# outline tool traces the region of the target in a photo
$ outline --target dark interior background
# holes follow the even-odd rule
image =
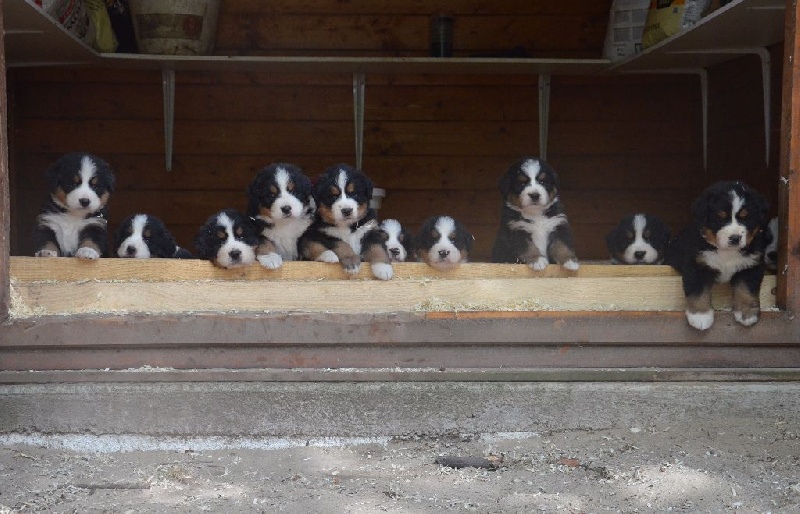
[[[223,72],[177,72],[173,171],[165,171],[161,75],[159,71],[51,67],[9,69],[9,120],[13,255],[32,255],[29,233],[46,191],[42,172],[62,153],[79,150],[94,152],[113,164],[119,186],[110,203],[111,230],[127,215],[142,211],[162,217],[182,245],[188,247],[199,225],[212,213],[226,207],[246,208],[245,189],[257,170],[272,161],[294,162],[313,178],[330,164],[355,161],[351,74],[282,74]],[[718,179],[743,179],[764,193],[776,212],[782,45],[771,49],[773,66],[771,164],[765,165],[760,64],[756,57],[741,57],[709,69],[709,162],[703,168],[700,82],[695,74],[552,76],[548,159],[560,174],[562,199],[575,233],[577,252],[581,259],[607,259],[604,236],[623,215],[642,210],[661,216],[676,232],[687,221],[690,204],[703,188]],[[473,260],[487,260],[499,218],[498,179],[517,157],[538,154],[537,75],[381,75],[367,75],[363,169],[386,194],[379,216],[397,218],[413,231],[431,214],[448,214],[463,221],[477,237]],[[430,18],[443,11],[454,16],[454,56],[503,55],[516,48],[541,58],[601,58],[611,0],[430,2],[419,0],[381,0],[367,3],[330,0],[224,0],[214,53],[229,55],[428,56]]]

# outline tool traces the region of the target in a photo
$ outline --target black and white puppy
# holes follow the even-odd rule
[[[107,203],[115,187],[115,178],[109,165],[97,156],[87,153],[76,152],[67,154],[58,159],[46,172],[49,193],[36,220],[36,225],[34,233],[35,256],[42,257],[74,256],[82,259],[91,260],[108,256]]]
[[[215,265],[225,268],[233,268],[245,266],[253,263],[256,258],[256,250],[259,244],[260,227],[256,221],[234,209],[225,209],[211,216],[200,229],[194,240],[195,247],[201,259],[210,260]]]
[[[124,258],[192,258],[191,252],[178,246],[174,238],[160,218],[146,214],[134,214],[125,219],[117,229],[115,240],[115,253],[117,257]]]
[[[669,229],[658,217],[644,213],[638,213],[623,218],[606,237],[606,241],[612,260],[616,264],[662,264],[664,257],[664,252],[671,237]]]
[[[348,274],[357,274],[360,270],[362,259],[370,262],[373,276],[382,280],[392,279],[393,273],[391,260],[386,248],[384,236],[379,227],[374,209],[369,208],[369,203],[372,196],[373,186],[371,181],[366,175],[347,164],[340,164],[326,169],[316,183],[314,195],[317,206],[315,221],[300,239],[300,249],[303,259],[330,263],[339,262]]]
[[[525,157],[514,163],[500,180],[499,187],[504,200],[500,226],[496,236],[492,252],[492,261],[500,263],[526,263],[536,270],[542,270],[550,263],[556,263],[571,271],[579,269],[579,263],[573,248],[572,232],[559,199],[558,178],[553,168],[546,163],[534,157]]]
[[[312,183],[299,167],[286,163],[271,164],[259,171],[251,184],[247,188],[248,200],[247,215],[262,222],[262,240],[256,252],[256,258],[267,269],[278,269],[284,261],[299,260],[298,240],[314,220],[315,206]]]
[[[404,262],[412,257],[412,237],[398,220],[394,219],[385,219],[380,224],[380,228],[386,237],[385,244],[392,262]]]
[[[716,183],[705,190],[692,206],[692,222],[668,245],[665,262],[681,273],[686,302],[686,317],[692,327],[703,330],[713,326],[714,314],[711,298],[711,288],[714,283],[730,283],[733,289],[733,308],[735,320],[747,327],[757,322],[760,312],[759,294],[764,273],[763,260],[766,243],[764,232],[766,228],[767,202],[762,195],[741,182],[726,181]]]
[[[777,270],[778,252],[778,217],[773,217],[768,224],[768,228],[764,233],[766,244],[764,256],[764,263],[767,269],[773,271]]]
[[[413,248],[418,259],[439,270],[453,269],[462,263],[467,262],[474,240],[473,236],[462,223],[449,216],[434,216],[424,221],[420,230],[413,239]]]

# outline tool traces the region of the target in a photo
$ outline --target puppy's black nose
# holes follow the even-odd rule
[[[400,255],[400,249],[395,247],[389,249],[389,252],[392,256],[397,257]]]
[[[128,245],[126,249],[126,255],[130,256],[134,256],[136,253],[136,248],[133,246]]]
[[[341,213],[344,217],[348,217],[352,215],[353,211],[353,209],[348,207],[341,209]]]
[[[440,250],[439,249],[438,254],[440,258],[445,258],[449,255],[450,251],[448,250]]]
[[[83,208],[88,207],[91,202],[90,199],[86,198],[82,198],[78,200],[80,204]]]
[[[536,192],[534,193],[530,193],[529,195],[530,199],[534,202],[539,202],[539,201],[541,197],[540,193]]]
[[[285,214],[287,214],[291,213],[292,209],[292,207],[288,205],[285,205],[281,207],[281,211]]]
[[[236,249],[229,251],[229,255],[230,257],[233,261],[237,261],[240,259],[242,251]]]
[[[645,257],[646,253],[646,251],[640,251],[642,250],[634,252],[634,258],[639,261],[640,261]]]
[[[733,235],[729,237],[729,244],[732,245],[739,245],[742,239],[740,235]]]

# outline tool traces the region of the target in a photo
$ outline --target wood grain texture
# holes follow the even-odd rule
[[[9,149],[9,140],[7,131],[8,119],[7,100],[8,96],[6,77],[6,66],[4,40],[0,37],[0,98],[4,99],[0,104],[0,323],[7,318],[9,310],[9,275],[7,271],[9,267],[9,259],[11,244],[10,232],[11,223],[10,188],[9,184],[10,178],[8,153]],[[0,11],[0,27],[3,27],[3,15]]]

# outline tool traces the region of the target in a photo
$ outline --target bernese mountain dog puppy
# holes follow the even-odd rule
[[[573,248],[572,232],[559,199],[557,174],[550,165],[534,157],[524,157],[514,163],[500,180],[499,187],[504,200],[500,226],[496,236],[492,252],[492,261],[498,263],[526,263],[536,270],[544,270],[548,263],[556,263],[571,271],[579,269],[579,263]]]
[[[346,163],[327,168],[317,181],[314,191],[317,210],[314,222],[300,239],[300,255],[307,260],[332,263],[339,262],[347,274],[357,274],[360,270],[362,259],[370,262],[373,276],[382,280],[392,279],[393,273],[391,261],[385,245],[384,235],[381,231],[377,222],[375,209],[368,208],[374,185],[365,174]]]
[[[433,216],[424,221],[420,230],[413,239],[413,248],[418,259],[439,270],[447,270],[455,268],[463,262],[467,262],[474,240],[473,236],[462,223],[449,216]]]
[[[606,243],[614,264],[662,264],[664,257],[664,252],[671,237],[669,229],[658,217],[644,213],[637,213],[623,218],[606,237]]]
[[[142,213],[129,216],[118,227],[115,238],[116,243],[115,250],[116,256],[122,258],[192,258],[191,252],[178,246],[174,238],[160,218]]]
[[[707,188],[692,205],[692,223],[681,232],[667,247],[665,262],[681,273],[686,302],[686,316],[690,326],[704,331],[713,325],[714,313],[711,301],[711,288],[714,283],[730,283],[733,289],[733,309],[735,319],[744,326],[750,326],[757,322],[760,312],[759,294],[764,273],[763,258],[766,245],[764,233],[766,227],[767,201],[761,194],[740,181],[721,181]]]
[[[764,233],[766,244],[764,256],[764,263],[766,268],[771,271],[775,271],[777,268],[778,254],[778,217],[773,217],[768,224],[768,228]]]
[[[312,183],[299,167],[286,163],[273,163],[258,172],[252,183],[247,188],[248,200],[247,215],[260,221],[262,226],[261,234],[262,238],[256,252],[256,258],[267,269],[278,269],[284,261],[299,260],[298,240],[314,220],[315,206]]]
[[[194,240],[195,247],[201,259],[210,260],[214,265],[224,268],[234,268],[246,266],[252,264],[256,258],[256,250],[259,245],[261,228],[255,220],[234,209],[226,209],[209,217],[197,234]]]
[[[395,219],[385,219],[380,224],[380,229],[385,235],[385,244],[392,262],[404,262],[412,256],[412,245],[411,247],[412,238],[401,223]]]
[[[76,152],[67,154],[58,159],[46,172],[49,193],[36,220],[36,226],[34,232],[35,256],[42,257],[74,256],[87,261],[108,256],[107,203],[115,187],[115,177],[109,165],[97,156],[88,153]]]

